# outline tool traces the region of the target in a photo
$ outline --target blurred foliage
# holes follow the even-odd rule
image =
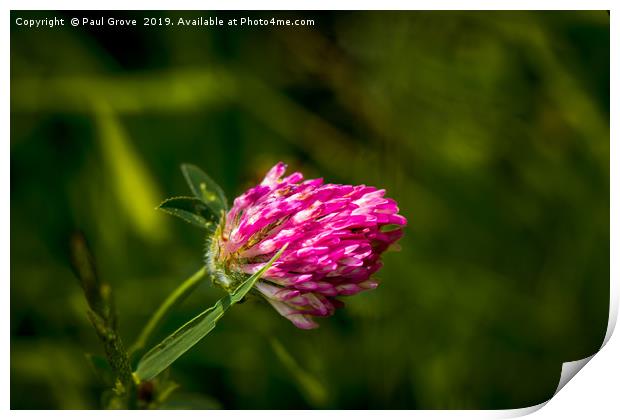
[[[365,183],[386,188],[410,222],[399,252],[385,254],[379,289],[346,300],[346,307],[313,331],[299,331],[265,304],[251,300],[232,309],[213,332],[171,367],[170,377],[179,385],[167,408],[515,408],[539,403],[553,395],[563,362],[588,356],[600,346],[606,329],[609,295],[609,20],[607,12],[265,12],[250,15],[314,18],[316,26],[287,28],[69,27],[28,29],[14,25],[15,17],[54,17],[54,12],[12,12],[11,48],[11,408],[100,408],[103,386],[85,354],[103,354],[86,314],[86,302],[69,266],[68,240],[73,230],[83,230],[93,249],[100,274],[114,289],[121,336],[132,343],[151,313],[172,289],[202,264],[203,233],[154,209],[167,195],[189,195],[178,166],[189,161],[205,169],[232,198],[254,183],[278,159],[307,175],[341,183]],[[161,339],[223,295],[206,283],[166,319],[155,339]],[[126,12],[121,16],[180,17],[216,15],[208,12]],[[248,13],[221,13],[219,18],[239,17]],[[93,16],[122,14],[90,12]]]

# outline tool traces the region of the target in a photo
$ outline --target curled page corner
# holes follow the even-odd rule
[[[608,324],[605,337],[599,349],[591,355],[582,359],[563,363],[558,385],[552,396],[547,400],[536,405],[522,408],[503,410],[499,412],[497,418],[511,418],[524,416],[536,412],[545,406],[597,353],[601,351],[608,342],[612,335],[616,325],[618,312],[618,282],[612,277],[610,284],[610,300]]]
[[[556,395],[581,369],[591,360],[598,351],[592,355],[582,359],[563,363],[560,377],[558,385],[552,397]]]
[[[605,337],[599,349],[594,354],[579,360],[563,363],[559,383],[552,397],[556,395],[587,363],[606,345],[614,331],[617,319],[617,310],[618,308],[617,295],[611,287],[610,290],[610,306],[608,323]]]
[[[511,418],[524,416],[536,412],[545,406],[587,363],[598,353],[599,350],[590,356],[582,359],[563,363],[558,385],[552,396],[548,400],[533,406],[516,409],[505,410],[505,415],[501,415],[501,418]],[[607,340],[606,339],[600,349],[606,344]]]

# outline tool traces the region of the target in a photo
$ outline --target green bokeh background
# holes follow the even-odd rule
[[[164,197],[189,193],[178,167],[183,162],[196,163],[221,184],[231,199],[255,182],[279,159],[310,177],[322,177],[331,182],[376,185],[387,189],[410,222],[399,251],[385,254],[379,289],[346,299],[346,307],[313,331],[299,331],[267,305],[252,301],[232,308],[213,333],[174,364],[170,376],[182,385],[171,402],[178,406],[211,408],[466,409],[514,408],[537,404],[551,397],[559,379],[562,362],[589,356],[600,346],[606,330],[609,296],[609,17],[607,12],[125,12],[11,12],[11,408],[100,408],[101,386],[83,354],[103,352],[86,315],[86,304],[68,263],[68,235],[82,229],[93,248],[100,274],[113,285],[123,339],[129,344],[164,296],[201,265],[203,242],[201,231],[153,210]],[[15,17],[96,16],[148,17],[217,16],[224,19],[247,16],[314,18],[316,26],[287,28],[72,27],[28,28],[15,25]],[[161,338],[223,295],[205,283],[164,322],[156,338]]]

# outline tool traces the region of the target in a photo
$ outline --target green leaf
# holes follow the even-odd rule
[[[200,169],[197,166],[189,164],[182,164],[181,167],[182,172],[194,195],[205,203],[218,217],[222,211],[226,212],[228,208],[227,199],[221,187]]]
[[[208,230],[214,230],[216,227],[218,222],[218,218],[214,212],[200,199],[192,197],[173,197],[166,200],[159,205],[157,209],[169,214],[180,218],[189,223]]]
[[[232,293],[221,299],[212,307],[206,310],[181,327],[144,355],[138,364],[135,374],[140,380],[149,380],[159,374],[209,333],[230,306],[241,301],[254,285],[280,256],[285,249],[285,244],[271,259],[265,266],[246,280]]]

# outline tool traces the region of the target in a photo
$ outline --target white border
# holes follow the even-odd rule
[[[365,0],[352,1],[339,0],[264,0],[259,2],[251,0],[239,0],[219,1],[207,0],[203,1],[195,0],[111,0],[107,1],[95,0],[84,2],[76,0],[56,0],[52,2],[43,0],[9,0],[2,3],[8,4],[7,10],[151,10],[611,10],[614,2],[610,0],[592,0],[588,1],[570,0],[505,0],[501,1],[483,0],[470,1],[464,0],[437,0],[431,1],[409,0],[383,0],[379,1]]]
[[[618,19],[616,14],[620,9],[613,10],[612,1],[549,1],[537,0],[475,1],[440,0],[431,2],[383,0],[373,2],[366,0],[354,2],[321,0],[289,1],[196,1],[180,0],[170,1],[156,0],[127,2],[117,0],[81,2],[75,0],[41,1],[20,1],[11,0],[3,2],[3,17],[0,44],[3,64],[1,72],[4,87],[1,104],[1,128],[5,151],[2,155],[2,197],[10,197],[10,154],[6,152],[9,147],[10,73],[10,54],[9,50],[10,24],[9,14],[10,10],[202,10],[368,10],[450,10],[454,9],[553,10],[611,10],[611,75],[620,74],[618,63]],[[549,401],[538,406],[514,410],[484,411],[373,411],[351,412],[355,417],[368,418],[380,417],[408,418],[413,415],[423,418],[495,418],[514,417],[535,412],[536,418],[582,418],[593,415],[596,419],[614,418],[620,413],[617,393],[620,368],[620,345],[617,338],[611,336],[617,319],[618,309],[618,242],[619,227],[618,222],[611,217],[611,263],[610,320],[602,351],[590,360],[578,380],[558,384],[560,393]],[[9,278],[10,271],[10,207],[6,203],[2,208],[1,230],[5,233],[1,246],[0,260],[6,287],[2,299],[5,315],[1,320],[5,343],[3,349],[1,393],[3,409],[8,410],[10,406],[10,308]],[[309,419],[318,416],[332,418],[350,414],[336,411],[307,412],[271,411],[219,411],[208,413],[209,417],[216,420],[240,415],[255,418]],[[49,411],[44,414],[54,418],[81,418],[86,415],[96,418],[110,414],[103,411]],[[611,214],[619,214],[618,197],[619,166],[611,165]],[[150,412],[146,413],[118,412],[113,415],[126,418],[137,415],[163,419],[169,417],[170,412]],[[611,116],[618,115],[618,87],[611,78]],[[570,379],[569,370],[574,374],[585,365],[584,360],[563,365],[563,377]],[[618,146],[611,140],[611,162],[619,163]],[[26,411],[11,411],[11,415],[17,417],[30,417],[33,413]],[[611,120],[611,138],[618,138],[618,124]],[[206,414],[197,411],[174,414],[201,418]]]

